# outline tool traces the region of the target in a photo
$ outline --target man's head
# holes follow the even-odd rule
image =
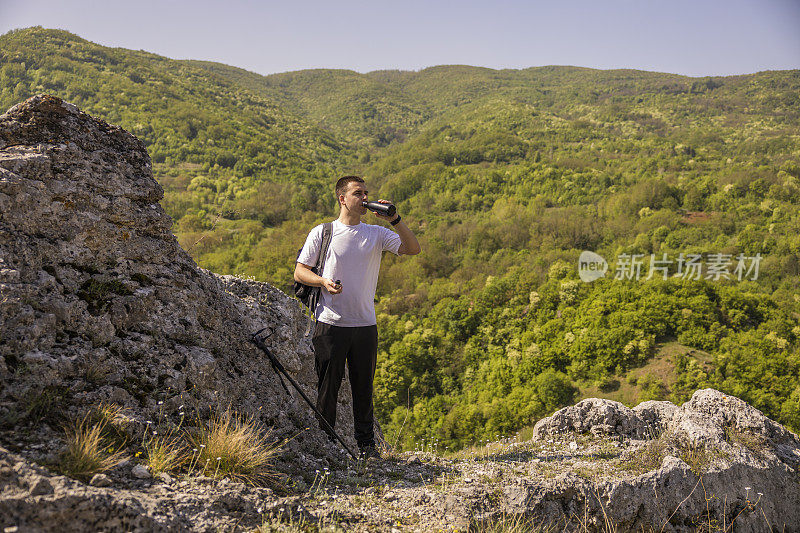
[[[340,208],[354,211],[361,215],[366,214],[367,210],[362,206],[362,202],[367,200],[368,191],[366,190],[365,181],[360,176],[344,176],[337,181],[335,191]]]
[[[337,198],[342,195],[347,191],[349,184],[353,182],[363,184],[365,183],[362,177],[352,175],[354,176],[345,176],[339,179],[336,184],[335,191]]]

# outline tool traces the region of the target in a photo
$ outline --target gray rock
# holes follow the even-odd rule
[[[21,531],[94,531],[98,530],[117,531],[213,531],[221,528],[232,530],[237,527],[253,530],[262,522],[251,515],[248,505],[255,506],[258,502],[256,497],[249,498],[243,505],[244,512],[234,517],[213,505],[213,498],[218,494],[202,495],[189,491],[182,493],[145,493],[127,489],[101,488],[62,476],[56,476],[0,447],[0,473],[4,466],[19,464],[19,468],[9,468],[1,484],[3,490],[0,496],[0,528],[18,525]],[[39,479],[46,481],[52,489],[45,494],[35,495],[30,493],[31,479],[35,488]]]
[[[131,470],[131,474],[134,478],[141,479],[150,479],[152,476],[147,466],[140,464],[134,466]]]
[[[689,441],[716,444],[726,441],[731,431],[746,432],[771,441],[777,444],[796,444],[797,436],[764,415],[758,410],[740,399],[725,394],[713,389],[703,389],[695,392],[690,400],[678,409],[668,422],[669,429],[686,437]]]
[[[646,432],[646,427],[642,419],[631,409],[618,402],[612,400],[593,398],[589,398],[582,401],[573,406],[566,407],[556,412],[550,417],[541,420],[535,424],[533,432],[533,439],[539,440],[549,435],[557,435],[571,432],[584,433],[591,433],[595,435],[613,435],[634,438],[642,438]]]
[[[0,334],[0,405],[4,411],[26,412],[19,399],[55,391],[76,391],[53,398],[60,415],[76,419],[101,402],[120,404],[134,423],[128,425],[129,437],[141,439],[141,423],[164,416],[175,425],[180,421],[177,409],[167,412],[159,405],[185,406],[186,413],[201,413],[200,424],[212,414],[209,406],[235,405],[238,413],[256,418],[278,440],[289,439],[278,469],[295,469],[292,457],[304,456],[339,462],[344,458],[324,435],[306,404],[285,393],[266,356],[250,342],[251,333],[266,326],[272,333],[267,343],[311,397],[316,383],[310,341],[303,335],[305,322],[298,303],[270,285],[229,276],[218,276],[197,266],[171,233],[172,221],[159,204],[164,192],[153,177],[150,160],[143,144],[128,132],[79,111],[76,107],[52,96],[38,95],[0,115],[0,283],[2,287]],[[354,448],[349,385],[343,386],[337,426],[348,443]],[[17,372],[7,365],[25,362],[27,372]],[[55,442],[62,436],[55,426],[48,439]]]
[[[51,483],[47,478],[41,477],[36,477],[31,486],[30,493],[33,496],[39,496],[43,495],[52,494],[54,491],[53,487]]]
[[[93,476],[90,481],[90,485],[97,487],[107,487],[112,485],[112,479],[107,475],[102,473],[98,473]]]
[[[651,400],[642,403],[633,408],[634,413],[640,418],[646,427],[648,433],[647,437],[652,438],[665,429],[667,424],[678,409],[673,403],[666,401],[660,401]]]
[[[736,531],[763,531],[765,518],[772,524],[791,526],[800,523],[800,488],[795,478],[800,465],[800,441],[798,437],[741,400],[712,389],[695,391],[690,400],[678,408],[668,402],[646,402],[631,410],[620,404],[606,400],[590,399],[561,410],[535,424],[534,439],[553,439],[573,431],[601,435],[613,434],[645,439],[622,456],[627,463],[645,453],[664,455],[660,467],[632,478],[624,476],[593,483],[586,480],[558,477],[552,482],[514,485],[506,491],[509,510],[558,517],[556,502],[569,501],[595,523],[602,523],[607,515],[614,524],[630,530],[651,527],[668,531],[689,531],[682,524],[709,522],[730,524],[736,519]]]

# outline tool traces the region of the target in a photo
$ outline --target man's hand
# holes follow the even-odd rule
[[[312,271],[312,267],[298,262],[296,264],[294,276],[295,281],[314,287],[322,287],[331,294],[339,294],[342,290],[341,285],[338,285],[332,280],[319,276]]]
[[[397,218],[398,216],[397,212],[394,216],[389,216],[383,215],[375,211],[372,212],[379,218],[390,222]],[[381,199],[376,202],[383,204],[391,204],[392,202],[382,199]]]
[[[325,278],[321,278],[323,279],[323,283],[322,287],[331,294],[338,294],[342,292],[342,286],[337,284],[332,280]]]
[[[420,253],[421,249],[417,240],[413,233],[401,219],[395,224],[391,224],[401,238],[401,244],[398,250],[398,255],[416,255]],[[379,218],[387,221],[392,222],[400,218],[399,212],[392,216],[386,216],[373,211],[374,214]],[[382,199],[377,202],[384,204],[391,204],[391,202]]]

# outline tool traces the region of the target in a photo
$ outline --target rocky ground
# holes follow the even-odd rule
[[[651,401],[632,409],[608,400],[587,399],[537,423],[530,441],[499,441],[459,455],[443,454],[435,448],[400,455],[387,449],[381,458],[355,462],[325,438],[298,394],[287,395],[263,352],[250,343],[250,333],[265,327],[272,333],[267,343],[309,395],[313,396],[313,361],[301,311],[295,302],[267,284],[214,274],[197,267],[171,234],[171,221],[158,203],[163,193],[151,173],[148,153],[135,137],[51,96],[36,96],[0,116],[0,525],[6,531],[246,531],[259,530],[436,531],[629,531],[800,531],[800,442],[796,436],[740,400],[713,390],[698,391],[684,406]],[[272,476],[251,484],[213,469],[199,472],[191,459],[157,474],[141,454],[148,439],[164,428],[195,435],[223,409],[232,409],[271,431],[263,436],[280,445],[271,463]],[[65,427],[110,404],[120,410],[123,459],[94,475],[64,477]],[[337,425],[352,447],[349,396],[345,384]]]
[[[295,523],[337,524],[356,531],[512,530],[644,531],[800,531],[800,449],[797,437],[738,399],[710,389],[699,391],[681,408],[666,402],[647,402],[632,410],[609,400],[587,399],[538,423],[531,441],[500,441],[450,459],[435,453],[418,453],[384,458],[362,471],[354,468],[325,475],[308,493],[280,501],[285,513],[292,509]]]
[[[361,462],[347,461],[310,471],[303,481],[285,478],[278,490],[179,473],[136,479],[131,461],[87,484],[48,472],[22,457],[0,449],[0,514],[3,526],[19,526],[24,530],[56,530],[66,517],[76,529],[131,530],[439,531],[798,531],[800,522],[800,442],[797,437],[738,399],[710,389],[699,391],[681,408],[665,402],[647,402],[632,410],[609,400],[588,399],[537,423],[534,437],[528,441],[504,440],[446,458],[434,449],[402,454],[385,452],[381,458]]]

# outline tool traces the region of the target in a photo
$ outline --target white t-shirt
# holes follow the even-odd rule
[[[343,292],[333,295],[321,287],[320,294],[320,301],[315,313],[317,320],[332,325],[347,327],[367,326],[376,324],[374,300],[382,252],[389,251],[397,255],[401,242],[399,235],[385,227],[361,223],[351,226],[335,220],[332,224],[332,236],[323,270],[322,277],[334,280],[341,280]],[[296,262],[313,267],[317,262],[322,243],[323,224],[320,224],[311,230]]]

